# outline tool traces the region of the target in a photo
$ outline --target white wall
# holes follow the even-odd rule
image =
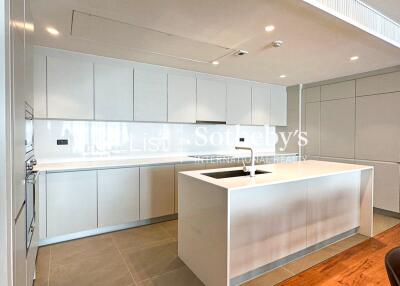
[[[57,120],[35,120],[35,154],[39,162],[66,160],[84,160],[90,158],[116,158],[122,156],[132,157],[203,153],[232,151],[239,141],[239,137],[245,137],[245,145],[249,144],[264,152],[274,152],[275,146],[275,128],[267,126],[250,126],[216,125],[156,123],[126,122],[69,121]],[[62,146],[56,145],[57,139],[68,139],[70,144]]]

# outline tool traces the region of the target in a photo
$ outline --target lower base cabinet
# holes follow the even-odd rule
[[[47,174],[47,237],[53,237],[97,228],[97,174],[95,169],[91,171],[82,171],[58,173],[51,173]]]
[[[19,286],[26,286],[26,269],[27,271],[26,264],[26,209],[24,204],[21,210],[15,224],[14,245],[14,284],[12,285]]]
[[[148,219],[173,214],[174,212],[174,186],[175,170],[174,165],[164,165],[160,166],[140,167],[140,219]]]
[[[98,227],[103,227],[130,223],[139,220],[139,168],[124,168],[120,169],[116,169],[98,170]]]

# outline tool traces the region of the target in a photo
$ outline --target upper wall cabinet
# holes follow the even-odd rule
[[[107,64],[103,64],[95,63],[95,72],[94,76],[95,80],[95,120],[112,120],[129,121],[133,120],[133,67],[129,67]]]
[[[270,112],[270,124],[273,126],[286,126],[287,124],[287,94],[286,87],[282,86],[271,86]]]
[[[79,60],[77,58],[69,57],[47,57],[47,91],[48,113],[48,118],[84,119],[93,119],[94,108],[93,104],[94,100],[93,83],[93,65],[91,62]]]
[[[136,121],[167,122],[167,73],[162,69],[145,69],[141,68],[139,69],[135,69],[134,76],[134,120]]]
[[[188,73],[180,72],[168,72],[168,122],[173,122],[196,123],[196,78],[194,73],[186,72]]]
[[[47,116],[46,81],[46,56],[39,54],[35,54],[33,61],[33,87],[34,103],[33,108],[34,106],[34,116],[37,118],[46,118]]]
[[[198,76],[197,81],[197,121],[213,121],[224,122],[227,120],[226,111],[226,84],[225,80],[215,77],[202,76]]]
[[[236,124],[251,125],[252,121],[251,112],[252,106],[251,91],[251,87],[248,83],[244,82],[236,81],[228,81],[227,86],[227,124]]]
[[[354,158],[354,145],[355,123],[355,99],[353,98],[328,101],[321,102],[321,119],[320,150],[321,156],[343,158]]]
[[[313,102],[317,102],[321,100],[321,88],[320,86],[316,86],[318,87],[307,88],[303,90],[303,97],[305,102],[308,103]]]
[[[270,124],[270,87],[266,85],[253,85],[252,88],[252,125],[266,125]]]
[[[400,91],[400,71],[397,72],[369,77],[357,79],[357,88],[356,92],[357,96],[370,95],[382,93],[386,93]]]
[[[326,100],[330,100],[355,97],[355,81],[353,80],[351,81],[347,81],[333,84],[325,85],[321,87],[321,100],[325,101]]]

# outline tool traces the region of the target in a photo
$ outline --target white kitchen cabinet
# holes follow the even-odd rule
[[[103,227],[124,224],[134,222],[139,220],[139,168],[123,168],[117,169],[98,170],[98,226]]]
[[[374,207],[390,211],[400,213],[400,196],[399,192],[400,188],[400,165],[397,163],[357,160],[355,164],[368,165],[374,167]]]
[[[358,97],[356,100],[357,104],[356,121],[356,140],[355,155],[357,159],[361,159],[381,161],[400,162],[400,118],[399,114],[400,106],[400,92],[392,93]]]
[[[286,87],[282,86],[271,86],[270,105],[270,125],[275,126],[286,126],[287,124],[287,94]]]
[[[36,203],[38,206],[38,213],[36,218],[37,222],[37,227],[39,231],[39,239],[41,240],[46,238],[47,234],[47,204],[46,200],[47,196],[47,192],[46,181],[47,181],[45,172],[40,172],[37,184],[37,188],[35,193],[37,197],[36,198]]]
[[[167,73],[162,69],[138,69],[140,68],[134,70],[134,120],[137,121],[163,122],[167,122]]]
[[[13,248],[14,254],[14,284],[12,285],[19,286],[26,286],[26,274],[27,270],[26,259],[26,209],[25,204],[21,209],[20,213],[16,220],[15,225],[14,244]]]
[[[226,114],[226,84],[225,80],[216,77],[198,76],[197,79],[197,113],[196,117],[197,121],[209,121],[226,122],[227,119]]]
[[[305,147],[305,155],[315,155],[319,156],[320,152],[320,102],[311,102],[305,104],[305,130],[307,133],[307,144]]]
[[[237,81],[228,81],[227,86],[227,120],[226,120],[228,124],[236,124],[251,125],[252,115],[251,117],[252,108],[251,87],[248,83]]]
[[[47,118],[47,106],[46,83],[46,56],[44,55],[35,53],[33,61],[34,61],[33,70],[33,86],[34,106],[33,104],[34,109],[34,113],[35,118]]]
[[[164,165],[160,166],[140,167],[140,220],[159,217],[172,214],[174,213],[174,165]]]
[[[359,190],[360,174],[356,172],[344,174],[317,178],[308,181],[307,204],[307,246],[311,246],[330,238],[360,226],[360,197]]]
[[[48,118],[77,119],[94,119],[93,70],[93,66],[92,62],[72,57],[57,57],[47,56],[47,92],[48,114]]]
[[[178,213],[178,173],[180,172],[196,170],[200,170],[205,169],[205,164],[203,163],[190,163],[186,164],[176,164],[175,167],[175,174],[174,191],[175,203],[174,207],[175,213]]]
[[[97,229],[97,178],[96,171],[81,171],[57,173],[51,173],[47,174],[47,238],[56,236],[74,233],[86,230]]]
[[[252,94],[252,125],[270,125],[270,87],[267,85],[253,85],[251,90]]]
[[[378,94],[394,92],[400,91],[400,71],[396,71],[398,72],[389,73],[381,75],[372,76],[359,79],[357,79],[356,91],[356,95],[359,96]]]
[[[354,158],[355,116],[355,98],[348,98],[350,99],[345,99],[326,101],[321,102],[321,115],[320,152],[321,156],[344,158]]]
[[[333,84],[325,85],[321,86],[321,100],[323,101],[327,100],[331,100],[347,98],[354,98],[355,96],[355,81],[353,80],[349,81],[341,82]]]
[[[119,66],[116,64],[105,64],[95,63],[94,67],[95,89],[95,120],[108,120],[131,121],[133,120],[133,67],[123,66]]]
[[[316,87],[306,88],[303,90],[303,98],[305,103],[318,102],[321,100],[321,87],[319,86]]]
[[[196,123],[196,78],[194,73],[174,72],[168,72],[168,122],[191,123]]]

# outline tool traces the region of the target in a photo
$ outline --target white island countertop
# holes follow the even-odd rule
[[[266,174],[259,174],[254,177],[245,176],[216,179],[203,174],[208,173],[233,170],[240,170],[240,167],[191,171],[182,172],[182,174],[198,179],[229,190],[268,185],[303,180],[331,175],[364,170],[373,169],[372,166],[349,164],[323,161],[307,160],[308,161],[303,161],[281,164],[257,165],[257,170],[261,170],[271,172]]]
[[[38,164],[34,167],[34,171],[45,172],[43,171],[56,172],[82,170],[101,169],[127,167],[134,167],[169,164],[192,163],[213,163],[224,162],[223,160],[219,161],[217,160],[213,161],[191,157],[188,155],[181,155],[165,155],[142,157],[129,157],[107,158],[93,158],[69,160],[55,160],[43,162],[39,160]],[[209,152],[214,154],[230,156],[232,160],[241,158],[245,159],[250,157],[250,152],[238,152],[234,151],[232,152]],[[263,151],[255,153],[257,157],[274,157],[297,156],[295,153],[279,154],[275,154],[270,152],[261,152]]]

